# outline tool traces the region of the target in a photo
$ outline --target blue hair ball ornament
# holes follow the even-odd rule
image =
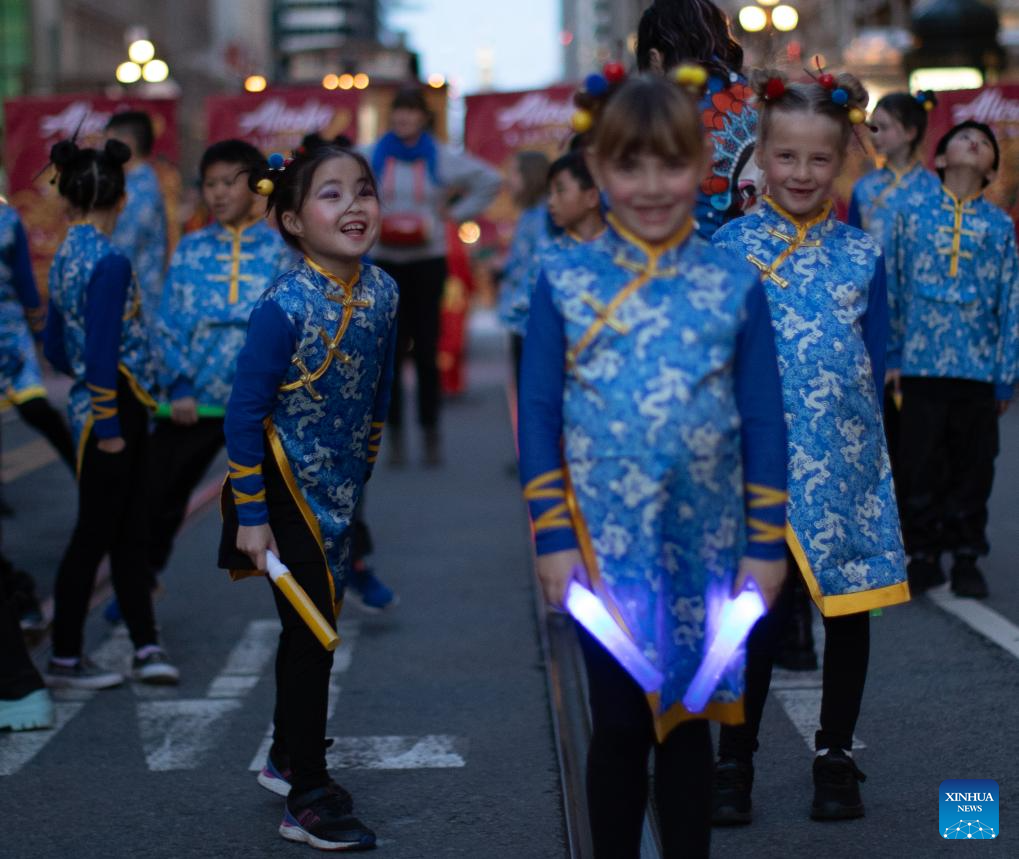
[[[834,90],[831,95],[831,98],[834,103],[841,106],[847,104],[849,99],[849,95],[847,91],[841,87]]]
[[[597,97],[604,95],[610,87],[607,80],[602,74],[594,73],[587,76],[584,83],[584,89],[591,95]]]
[[[271,169],[277,170],[283,168],[285,163],[285,159],[283,155],[279,153],[272,153],[268,158],[268,164]]]
[[[718,77],[709,77],[707,85],[707,91],[713,95],[721,91],[725,86],[724,80]]]

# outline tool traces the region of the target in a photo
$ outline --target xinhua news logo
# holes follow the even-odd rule
[[[999,837],[999,788],[996,781],[988,779],[949,779],[940,784],[939,811],[939,831],[942,839],[968,840],[993,840]]]

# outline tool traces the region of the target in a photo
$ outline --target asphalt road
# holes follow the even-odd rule
[[[441,469],[379,467],[368,491],[368,515],[377,545],[375,568],[401,595],[400,605],[382,617],[345,609],[334,677],[334,710],[329,722],[335,776],[354,793],[359,814],[378,831],[380,856],[542,859],[566,855],[563,807],[535,614],[525,512],[508,467],[513,457],[499,352],[485,343],[472,366],[471,391],[445,411],[447,465]],[[181,686],[169,692],[132,687],[59,700],[60,725],[55,731],[0,736],[0,857],[164,857],[301,855],[276,833],[282,802],[256,785],[251,768],[262,753],[273,701],[274,614],[266,584],[250,581],[234,584],[213,567],[219,514],[207,508],[180,538],[157,611],[166,645],[182,671]],[[859,821],[823,825],[809,821],[811,747],[820,684],[811,674],[782,674],[766,710],[755,792],[755,824],[715,833],[713,854],[722,857],[929,857],[970,850],[942,840],[938,820],[939,783],[949,778],[991,778],[1000,784],[1000,856],[1019,856],[1019,582],[1019,417],[1006,414],[992,513],[992,553],[985,565],[993,595],[984,605],[995,614],[964,621],[951,612],[958,600],[923,597],[873,619],[871,668],[858,734],[867,816]],[[6,416],[3,427],[6,497],[17,515],[3,523],[5,551],[48,592],[74,513],[73,483],[60,463],[29,464],[47,458],[30,430]],[[93,611],[86,644],[104,662],[120,665],[128,656],[127,642]],[[994,626],[1002,645],[978,631]]]

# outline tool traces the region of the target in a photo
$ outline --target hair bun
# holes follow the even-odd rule
[[[73,162],[81,151],[73,140],[62,140],[52,146],[50,152],[50,161],[58,168],[62,168]]]
[[[121,141],[114,139],[110,139],[104,145],[103,153],[107,159],[118,165],[122,165],[128,162],[132,156],[132,152],[129,146]]]

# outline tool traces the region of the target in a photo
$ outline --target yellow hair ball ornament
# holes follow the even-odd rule
[[[571,121],[571,127],[577,134],[582,134],[590,130],[593,124],[593,117],[589,111],[580,109],[574,112]]]
[[[861,108],[851,108],[848,114],[848,117],[851,124],[856,125],[864,123],[866,119],[866,114]]]
[[[931,100],[925,100],[923,103],[924,110],[928,112],[932,111],[936,104]]]
[[[673,73],[674,80],[678,85],[686,87],[703,87],[707,81],[707,71],[702,67],[697,65],[685,64],[676,68]]]
[[[263,178],[256,183],[256,190],[259,195],[267,197],[273,193],[274,189],[274,184],[272,180],[267,178]]]

